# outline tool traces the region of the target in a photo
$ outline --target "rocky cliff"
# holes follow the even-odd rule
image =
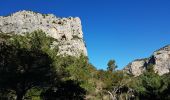
[[[40,30],[44,31],[47,35],[57,39],[57,42],[54,42],[54,45],[57,45],[59,48],[59,54],[64,55],[78,56],[81,54],[85,54],[83,55],[87,56],[87,52],[85,44],[83,38],[83,34],[82,30],[81,21],[78,17],[72,18],[74,17],[65,18],[61,18],[57,17],[52,14],[43,14],[37,13],[30,11],[20,11],[15,13],[14,13],[9,16],[0,16],[0,33],[16,34],[21,35],[25,35],[23,34],[34,32],[32,31]]]
[[[129,73],[133,74],[134,76],[138,76],[142,74],[145,70],[146,71],[147,68],[149,64],[152,64],[153,66],[154,71],[160,75],[162,75],[170,72],[170,45],[168,45],[154,52],[151,57],[144,59],[136,60],[132,62],[123,69]]]

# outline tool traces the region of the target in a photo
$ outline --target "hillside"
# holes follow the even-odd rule
[[[135,60],[125,67],[124,70],[117,70],[117,65],[114,59],[109,60],[107,70],[97,70],[89,61],[87,53],[87,49],[84,42],[82,28],[80,19],[77,17],[61,18],[57,17],[52,14],[42,14],[29,11],[20,11],[7,16],[0,16],[0,100],[170,100],[170,45],[166,46],[156,51],[148,58]]]
[[[47,34],[47,35],[52,37],[56,39],[57,41],[54,42],[53,45],[57,45],[59,49],[58,53],[62,55],[80,56],[82,54],[86,56],[87,56],[87,52],[83,38],[83,34],[82,29],[81,22],[80,18],[76,17],[75,18],[71,17],[67,18],[59,18],[52,14],[42,14],[30,11],[20,11],[7,16],[0,16],[0,32],[3,33],[13,34],[24,35],[28,33],[30,33],[37,30],[41,30]]]

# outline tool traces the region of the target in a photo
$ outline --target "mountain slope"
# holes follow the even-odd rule
[[[58,46],[59,50],[59,54],[62,55],[80,56],[80,54],[87,56],[87,52],[83,38],[83,34],[82,29],[81,22],[80,18],[76,17],[76,18],[71,17],[67,18],[61,18],[57,17],[52,14],[43,14],[37,13],[30,11],[21,11],[14,13],[9,16],[0,16],[0,33],[4,33],[13,34],[23,35],[27,33],[30,33],[37,30],[41,30],[45,32],[47,35],[52,37],[56,39],[58,41],[53,43],[53,44]]]

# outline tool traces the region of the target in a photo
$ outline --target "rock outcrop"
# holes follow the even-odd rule
[[[133,74],[134,76],[138,76],[142,74],[145,70],[146,72],[147,67],[151,64],[153,65],[153,68],[156,74],[157,72],[159,75],[163,75],[170,72],[170,45],[166,46],[154,52],[152,56],[149,58],[144,59],[136,60],[132,62],[123,69],[129,73]]]
[[[133,76],[138,76],[142,74],[146,69],[146,67],[147,59],[139,59],[137,60],[136,60],[127,65],[127,66],[123,69],[129,73],[135,75]]]
[[[155,64],[154,67],[155,72],[156,72],[160,75],[162,75],[166,73],[169,73],[170,71],[170,45],[168,46],[167,46],[163,48],[159,49],[161,50],[155,51],[153,55]]]
[[[0,33],[16,34],[23,35],[26,33],[30,33],[37,30],[41,30],[45,32],[47,35],[57,39],[57,42],[54,42],[54,45],[57,45],[59,49],[59,54],[61,55],[65,55],[78,56],[81,54],[87,56],[87,52],[85,44],[83,38],[83,34],[82,30],[81,21],[78,17],[72,18],[74,17],[65,18],[61,18],[57,17],[52,14],[43,14],[37,13],[30,11],[20,11],[5,17],[4,16],[0,16]]]

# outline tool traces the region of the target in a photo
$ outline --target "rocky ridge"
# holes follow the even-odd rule
[[[83,39],[83,34],[82,29],[81,22],[80,18],[77,17],[73,18],[74,17],[64,18],[56,17],[55,15],[51,14],[44,14],[36,13],[31,11],[27,11],[23,10],[25,11],[20,11],[12,14],[9,16],[0,16],[0,33],[4,33],[13,34],[23,35],[27,33],[30,33],[37,30],[41,30],[45,32],[47,35],[52,37],[56,39],[57,41],[58,42],[54,42],[53,45],[57,45],[59,49],[58,53],[61,55],[80,56],[80,54],[87,56],[87,52],[84,40]]]
[[[160,75],[163,75],[170,72],[170,45],[168,45],[154,52],[151,57],[144,59],[142,59],[136,60],[132,62],[123,69],[129,73],[133,74],[134,76],[138,76],[142,74],[145,70],[146,71],[147,68],[149,64],[152,64],[153,66],[154,71]]]

